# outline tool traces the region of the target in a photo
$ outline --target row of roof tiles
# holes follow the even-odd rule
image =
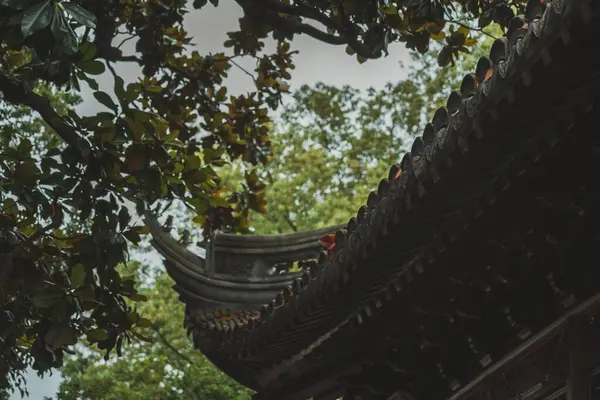
[[[466,151],[469,134],[483,135],[477,119],[483,111],[490,112],[493,119],[493,106],[503,99],[514,101],[513,85],[520,80],[525,86],[531,84],[530,67],[541,58],[545,64],[551,62],[551,56],[548,51],[549,45],[559,38],[566,44],[570,41],[568,26],[571,21],[578,19],[589,22],[591,0],[555,0],[545,6],[540,0],[533,0],[528,3],[526,15],[513,18],[506,37],[495,41],[489,56],[479,59],[475,73],[465,76],[459,91],[452,92],[448,99],[446,107],[437,110],[421,136],[414,141],[411,152],[405,155],[400,164],[391,167],[388,178],[382,180],[377,190],[371,193],[365,206],[361,207],[356,217],[351,219],[345,228],[335,234],[336,253],[331,261],[327,252],[323,252],[317,265],[293,283],[292,287],[284,289],[273,301],[261,309],[259,318],[245,318],[242,322],[235,317],[226,321],[214,319],[203,327],[226,332],[228,339],[220,341],[219,353],[245,353],[244,344],[250,342],[248,335],[257,336],[256,330],[280,329],[295,316],[297,310],[308,310],[312,302],[322,294],[333,291],[350,280],[352,272],[361,267],[360,262],[379,236],[384,236],[391,218],[393,223],[398,223],[398,216],[411,210],[415,201],[426,195],[425,181],[436,183],[444,172],[439,168],[456,149]],[[197,340],[205,352],[212,350],[201,333]],[[417,262],[414,267],[418,273],[420,267]],[[393,282],[390,289],[398,286]],[[364,310],[368,314],[368,305]]]

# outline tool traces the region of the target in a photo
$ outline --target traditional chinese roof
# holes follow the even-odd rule
[[[187,308],[186,324],[198,348],[233,378],[257,391],[260,399],[334,399],[338,397],[386,399],[400,391],[421,399],[473,399],[498,383],[486,375],[488,371],[501,371],[514,350],[521,347],[520,368],[525,371],[514,392],[524,392],[544,381],[553,360],[527,358],[532,339],[544,337],[542,347],[557,349],[564,322],[548,329],[570,313],[591,313],[600,300],[594,297],[600,290],[599,249],[600,219],[600,156],[596,114],[592,111],[600,102],[600,60],[597,56],[600,4],[597,0],[529,0],[526,15],[513,18],[506,36],[494,42],[489,57],[481,57],[474,72],[464,77],[460,89],[451,93],[445,107],[438,109],[401,163],[393,167],[351,221],[335,231],[335,256],[319,252],[318,238],[332,229],[277,236],[237,236],[218,233],[207,247],[207,259],[199,258],[172,239],[150,219],[152,234]],[[316,258],[303,273],[264,274],[275,264]],[[535,395],[563,390],[546,384]],[[551,372],[562,376],[561,366]]]
[[[284,287],[290,286],[295,279],[301,279],[302,272],[279,273],[273,268],[281,263],[288,267],[295,261],[315,259],[321,249],[319,240],[322,236],[336,231],[341,226],[336,226],[296,233],[277,235],[251,235],[244,236],[219,232],[213,235],[206,248],[206,257],[202,257],[189,250],[172,237],[152,216],[148,215],[146,220],[153,237],[153,246],[164,256],[167,270],[177,284],[174,288],[180,293],[182,301],[198,310],[220,313],[247,310],[252,313],[276,297]]]

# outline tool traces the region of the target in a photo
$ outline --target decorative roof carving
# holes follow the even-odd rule
[[[276,271],[272,268],[279,264],[314,259],[318,256],[321,245],[318,240],[323,235],[334,231],[336,227],[331,227],[283,235],[242,236],[217,232],[206,247],[207,259],[197,255],[173,238],[158,222],[152,215],[147,214],[146,223],[150,230],[153,240],[152,244],[164,258],[167,270],[176,282],[175,290],[180,293],[182,301],[195,307],[203,307],[209,310],[231,310],[258,308],[273,299],[286,287],[292,285],[294,280],[302,276],[301,272]]]

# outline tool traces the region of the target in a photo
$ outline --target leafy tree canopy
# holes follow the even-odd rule
[[[177,293],[172,290],[173,280],[163,271],[150,287],[141,291],[150,299],[142,304],[136,311],[141,315],[152,316],[152,321],[144,319],[139,335],[143,338],[131,346],[131,350],[124,353],[122,357],[104,363],[103,353],[92,348],[79,348],[74,356],[70,356],[61,371],[63,377],[57,397],[64,400],[86,399],[93,400],[115,400],[128,399],[132,400],[161,399],[249,400],[251,392],[238,384],[210,363],[198,350],[194,349],[182,326],[184,315],[184,304],[179,301]],[[132,262],[129,267],[129,273],[134,273],[142,266]]]
[[[151,203],[179,200],[196,213],[196,220],[207,232],[216,227],[243,231],[251,209],[265,211],[263,175],[254,170],[270,158],[269,110],[277,107],[287,89],[294,52],[289,44],[295,34],[306,34],[333,45],[344,45],[361,60],[383,56],[390,42],[401,41],[423,53],[432,39],[444,42],[438,62],[445,65],[474,43],[464,21],[478,19],[480,28],[495,20],[504,27],[512,15],[523,7],[520,1],[497,0],[309,1],[235,0],[245,10],[237,32],[231,32],[225,45],[232,50],[227,54],[202,54],[190,48],[191,40],[182,23],[189,3],[183,0],[0,0],[0,90],[4,122],[24,124],[0,140],[0,202],[0,387],[17,382],[21,371],[30,363],[40,373],[62,365],[63,354],[82,337],[108,354],[131,337],[140,322],[127,299],[146,300],[135,288],[133,277],[120,274],[115,266],[128,261],[128,245],[138,243],[146,230],[138,221]],[[224,80],[239,56],[255,58],[255,91],[242,96],[228,96]],[[227,192],[217,171],[221,166],[240,159],[246,180],[237,193]],[[77,100],[62,93],[78,92],[84,84],[104,108],[93,115],[79,115],[72,107]],[[139,65],[142,75],[137,82],[126,84],[114,70],[118,62]],[[267,54],[263,43],[270,33],[278,41],[273,54]],[[121,49],[122,41],[133,38],[136,49],[129,55]],[[111,87],[100,87],[97,77],[105,73],[113,76]],[[52,99],[62,95],[71,106],[60,106]],[[196,0],[191,5],[200,9],[208,2]]]

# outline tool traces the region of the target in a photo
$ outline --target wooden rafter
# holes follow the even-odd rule
[[[449,400],[461,400],[467,398],[471,394],[486,384],[492,377],[496,376],[503,371],[510,369],[520,360],[525,356],[534,352],[555,337],[565,332],[570,326],[574,318],[580,319],[584,316],[594,314],[600,307],[600,293],[595,295],[575,308],[568,312],[556,321],[527,341],[486,370],[462,389],[453,395]],[[582,355],[586,348],[580,340],[573,340],[573,344],[577,344],[576,349],[572,354],[571,363],[571,371],[577,376],[581,376]],[[580,393],[582,385],[586,385],[586,380],[573,379],[569,386],[574,394]],[[587,400],[587,397],[569,397],[568,400]]]

